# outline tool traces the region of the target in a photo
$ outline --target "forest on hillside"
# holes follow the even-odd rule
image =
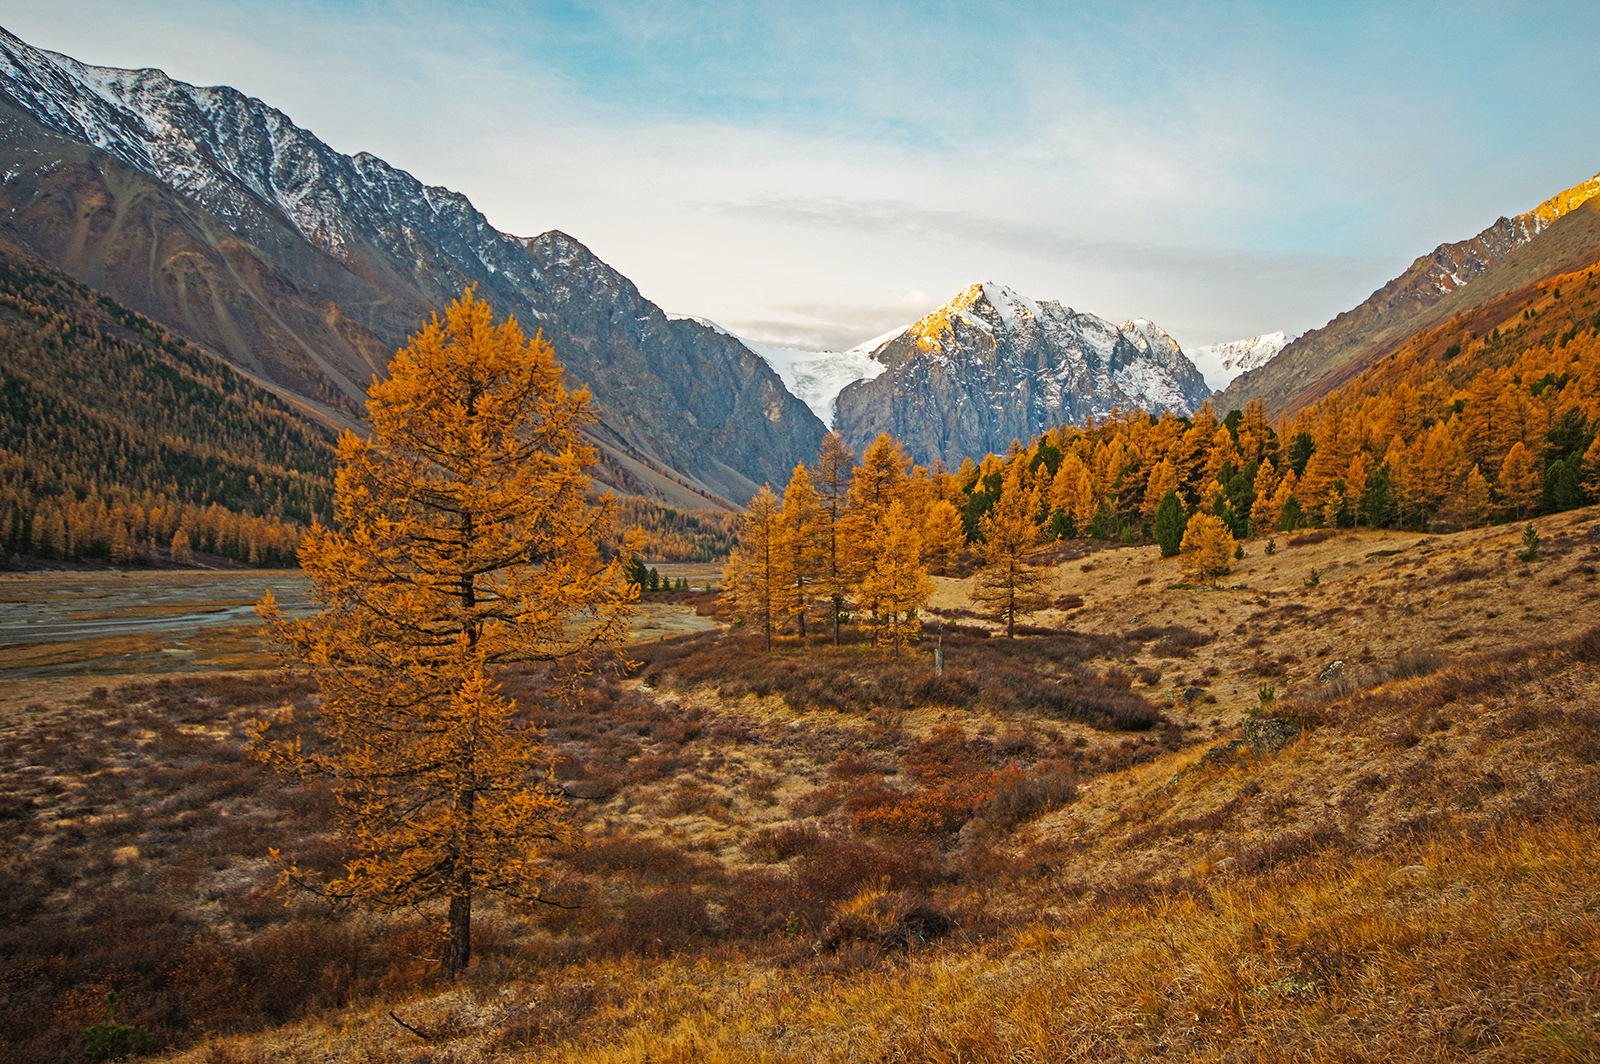
[[[981,565],[976,600],[1011,632],[1018,617],[1040,609],[1039,551],[1047,541],[1074,538],[1160,542],[1164,556],[1184,552],[1195,577],[1212,581],[1225,574],[1242,541],[1305,528],[1372,528],[1455,531],[1574,509],[1600,499],[1600,292],[1589,270],[1549,279],[1411,340],[1320,400],[1272,424],[1259,399],[1219,419],[1208,401],[1192,418],[1131,411],[1081,426],[1064,426],[953,471],[914,465],[898,441],[882,435],[858,461],[836,434],[828,434],[815,465],[796,469],[781,498],[765,487],[743,518],[728,580],[746,620],[771,633],[807,634],[807,619],[836,626],[846,616],[871,628],[875,641],[897,644],[918,634],[918,613],[932,592],[926,574],[964,575]]]
[[[329,512],[334,455],[330,431],[300,416],[275,395],[138,314],[10,248],[0,247],[0,552],[14,556],[130,564],[159,557],[182,563],[195,550],[259,565],[293,565],[302,525]]]

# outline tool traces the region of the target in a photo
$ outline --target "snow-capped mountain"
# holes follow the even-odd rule
[[[735,340],[690,321],[670,320],[629,282],[568,235],[553,231],[529,239],[500,232],[460,193],[429,185],[369,154],[343,155],[269,105],[227,87],[203,88],[176,81],[158,70],[121,70],[91,66],[32,47],[0,29],[0,202],[11,228],[34,252],[255,375],[326,408],[358,408],[370,380],[404,339],[467,285],[552,343],[574,382],[588,384],[604,416],[592,434],[615,485],[633,491],[642,479],[742,501],[763,481],[783,482],[796,462],[812,459],[824,428],[763,361]]]
[[[1118,325],[1053,301],[1034,301],[1002,285],[981,282],[873,349],[872,359],[885,367],[881,374],[846,385],[838,396],[834,427],[858,450],[885,430],[903,441],[918,462],[942,459],[949,463],[1005,450],[1013,439],[1025,440],[1047,429],[1121,409],[1189,413],[1210,394],[1201,375],[1168,333],[1143,318]]]
[[[872,358],[872,353],[905,330],[903,326],[842,352],[801,349],[768,344],[736,336],[707,319],[692,316],[691,319],[735,338],[765,361],[778,375],[792,395],[798,396],[827,426],[832,427],[838,394],[846,386],[859,380],[874,378],[887,368]]]
[[[1250,338],[1190,348],[1185,352],[1197,368],[1201,371],[1210,387],[1215,391],[1223,390],[1237,376],[1265,364],[1291,341],[1282,330]]]

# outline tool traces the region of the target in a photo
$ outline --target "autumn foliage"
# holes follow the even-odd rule
[[[469,291],[395,357],[389,379],[371,388],[372,437],[341,437],[335,529],[314,527],[300,556],[322,611],[300,621],[285,615],[269,597],[259,609],[291,664],[314,675],[322,690],[321,744],[292,740],[263,744],[262,753],[289,774],[333,780],[342,809],[345,834],[359,854],[339,878],[321,882],[290,866],[288,880],[329,895],[385,910],[447,899],[450,913],[443,968],[458,973],[469,961],[472,898],[484,890],[532,901],[540,897],[541,846],[570,840],[565,794],[553,780],[550,750],[491,679],[492,668],[510,662],[555,659],[617,639],[631,610],[619,563],[603,563],[596,545],[609,517],[609,498],[590,506],[584,467],[594,458],[578,430],[595,418],[587,392],[567,392],[549,345],[524,337],[514,320],[494,324],[489,307]]]

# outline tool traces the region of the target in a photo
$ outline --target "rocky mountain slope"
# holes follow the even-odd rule
[[[942,459],[948,464],[1005,450],[1014,438],[1024,440],[1059,424],[1134,408],[1187,414],[1210,394],[1203,377],[1166,332],[1143,318],[1118,325],[1053,301],[1034,301],[998,284],[972,284],[952,301],[880,344],[870,356],[886,368],[879,376],[850,383],[838,394],[834,427],[858,450],[883,431],[901,439],[919,463]]]
[[[281,520],[304,524],[331,517],[334,439],[328,428],[204,351],[0,238],[0,557],[8,566],[23,558],[48,558],[52,562],[161,560],[179,526],[199,545],[203,525],[214,530],[242,515],[264,520],[246,524],[261,548],[299,538]],[[245,540],[222,552],[244,562],[251,553]]]
[[[1323,393],[1319,382],[1336,377],[1341,380],[1390,351],[1412,335],[1541,277],[1580,268],[1600,257],[1600,217],[1594,200],[1600,193],[1599,174],[1512,218],[1502,217],[1471,239],[1436,247],[1354,309],[1341,314],[1322,328],[1306,332],[1264,365],[1240,375],[1221,393],[1218,412],[1241,408],[1252,399],[1263,399],[1270,414],[1293,410]]]
[[[873,353],[905,329],[899,328],[844,351],[821,351],[773,345],[735,336],[738,341],[762,358],[779,376],[788,390],[807,404],[826,425],[832,427],[836,412],[836,403],[839,392],[850,383],[879,376],[886,367],[872,358]],[[734,336],[707,318],[688,318],[727,335]]]
[[[7,234],[58,266],[230,360],[249,374],[313,403],[330,416],[358,412],[365,386],[409,333],[467,284],[553,343],[573,382],[588,384],[605,416],[593,434],[606,458],[599,475],[615,485],[685,505],[747,498],[763,480],[784,480],[795,462],[812,458],[824,427],[759,357],[731,338],[692,321],[670,319],[578,241],[555,230],[529,239],[501,233],[460,194],[424,183],[369,154],[342,155],[265,103],[226,87],[199,89],[157,71],[97,68],[28,45],[0,29],[0,203],[6,210]]]

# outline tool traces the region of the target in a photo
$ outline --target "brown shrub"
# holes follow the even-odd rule
[[[1045,813],[1069,805],[1077,796],[1077,787],[1074,772],[1059,762],[1043,762],[1030,773],[1011,765],[999,772],[992,783],[991,793],[978,810],[978,815],[991,826],[1001,829],[1010,829]]]
[[[816,827],[808,824],[787,823],[763,829],[753,834],[742,846],[743,851],[754,860],[766,863],[776,863],[813,850],[822,842],[823,836]]]
[[[836,952],[842,947],[855,943],[862,943],[878,951],[900,950],[944,936],[954,930],[955,922],[944,912],[934,907],[926,897],[919,894],[873,888],[865,891],[835,907],[832,920],[824,930],[817,947],[824,952]]]
[[[596,947],[607,952],[632,954],[642,956],[659,956],[680,951],[709,940],[716,935],[718,928],[709,913],[705,899],[691,888],[676,886],[646,894],[629,897],[614,918],[593,937]]]
[[[621,874],[647,880],[683,876],[695,863],[681,850],[652,838],[636,836],[618,836],[598,839],[566,856],[566,864],[578,872],[591,873]]]

